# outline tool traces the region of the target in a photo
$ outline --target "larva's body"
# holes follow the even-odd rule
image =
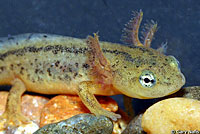
[[[8,98],[6,111],[3,115],[10,119],[8,121],[18,120],[25,121],[25,119],[20,115],[20,106],[19,108],[20,98],[24,91],[28,91],[45,94],[78,94],[89,110],[97,115],[102,114],[115,120],[121,117],[118,115],[100,108],[101,107],[93,95],[102,95],[107,96],[119,94],[124,94],[130,97],[145,99],[148,98],[155,98],[165,96],[179,90],[185,82],[185,78],[179,69],[177,60],[171,56],[166,56],[159,51],[157,51],[149,47],[151,36],[147,34],[145,46],[141,44],[135,35],[133,38],[133,42],[136,46],[123,46],[123,45],[106,42],[99,42],[97,34],[93,37],[89,36],[87,40],[55,35],[41,34],[25,34],[6,38],[0,39],[0,85],[6,84],[13,85]],[[137,19],[142,16],[140,12],[136,18]],[[11,116],[19,113],[20,116]],[[135,22],[135,26],[140,25]],[[16,108],[10,107],[16,105]],[[13,113],[10,111],[16,111]]]

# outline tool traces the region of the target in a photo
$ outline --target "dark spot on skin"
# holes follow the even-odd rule
[[[25,49],[21,49],[21,50],[16,51],[15,55],[18,56],[23,56],[25,53]]]
[[[58,76],[59,81],[60,80],[63,80],[61,76]]]
[[[136,65],[137,69],[139,66],[140,65]]]
[[[21,63],[20,63],[18,64],[17,65],[17,66],[21,66]]]
[[[61,76],[57,76],[57,79],[62,80]]]
[[[56,61],[55,66],[58,67],[60,63],[60,61]]]
[[[156,65],[155,61],[154,63],[153,61],[152,65]]]
[[[12,70],[14,69],[14,65],[12,63],[10,66],[11,71]]]
[[[72,68],[68,67],[70,68],[68,68],[69,72],[72,72]]]
[[[5,67],[3,66],[0,67],[1,72],[3,72],[5,69]]]
[[[36,75],[39,71],[39,69],[35,69],[35,70]]]
[[[124,66],[124,68],[127,68],[127,66]]]
[[[38,59],[36,57],[35,61],[36,63]]]
[[[115,64],[113,64],[112,66],[114,69],[115,65]]]
[[[70,80],[71,80],[71,77],[70,76],[66,74],[65,77],[65,79]]]
[[[31,61],[30,65],[32,66],[33,64]]]
[[[52,50],[53,55],[54,54],[58,54],[58,51],[56,50]]]
[[[79,51],[77,50],[74,51],[75,55],[78,55]]]
[[[55,50],[59,51],[63,50],[63,47],[60,45],[55,45],[54,48]]]
[[[49,76],[53,76],[52,75],[49,67],[47,70]]]
[[[74,78],[79,74],[76,72],[75,71],[74,75],[73,79]]]
[[[75,64],[75,65],[77,69],[79,64],[77,63],[75,63]]]
[[[162,64],[165,66],[167,66],[167,64],[165,63]]]
[[[144,61],[141,57],[136,57],[138,58],[134,58],[136,59],[135,63],[140,65],[145,62]]]
[[[39,51],[39,48],[31,47],[27,47],[26,50],[27,52],[31,52],[35,53]]]
[[[20,74],[24,75],[23,74],[24,67],[21,67],[20,72]]]
[[[80,74],[78,74],[78,77],[81,78],[83,76]]]
[[[89,68],[89,64],[83,64],[83,68],[88,69]]]
[[[152,68],[152,66],[149,66],[149,68]]]
[[[18,42],[16,42],[16,45],[18,45]]]
[[[41,69],[39,72],[40,74],[44,74],[44,73]]]
[[[51,50],[55,47],[50,45],[49,45],[45,47],[44,48],[44,52],[46,52]]]

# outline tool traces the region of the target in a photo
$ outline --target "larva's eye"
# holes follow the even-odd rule
[[[149,88],[154,86],[156,83],[156,78],[154,76],[153,72],[152,72],[148,70],[144,70],[140,76],[139,79],[140,84],[144,87],[145,87]]]

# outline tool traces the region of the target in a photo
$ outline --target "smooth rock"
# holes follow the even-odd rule
[[[66,120],[64,120],[60,122],[47,125],[41,128],[33,134],[56,134],[54,133],[61,134],[112,134],[113,129],[113,125],[112,121],[108,118],[104,116],[97,116],[90,114],[81,114],[74,116]]]
[[[200,101],[192,99],[184,98],[172,98],[164,100],[163,100],[153,105],[149,108],[147,109],[142,118],[142,127],[146,133],[151,134],[171,134],[172,130],[176,131],[181,130],[193,130],[191,131],[199,130],[200,132]]]
[[[128,124],[126,128],[121,134],[145,134],[145,133],[142,128],[141,126],[141,122],[143,114],[140,114],[138,115],[132,119],[132,121]]]
[[[174,95],[178,96],[181,96],[187,98],[195,99],[200,101],[200,86],[193,86],[189,87],[185,87],[183,88]]]

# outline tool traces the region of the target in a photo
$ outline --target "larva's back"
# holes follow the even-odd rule
[[[42,34],[26,34],[24,35],[14,36],[11,38],[5,39],[7,38],[2,39],[1,45],[0,56],[0,74],[1,78],[0,82],[3,84],[10,84],[12,77],[17,77],[23,80],[27,87],[29,91],[39,92],[48,94],[55,93],[65,93],[66,87],[70,89],[76,88],[76,82],[85,81],[89,80],[87,76],[89,66],[86,62],[87,57],[84,55],[88,52],[88,48],[84,40],[67,37],[61,36]],[[11,78],[6,78],[3,76],[10,76]]]

